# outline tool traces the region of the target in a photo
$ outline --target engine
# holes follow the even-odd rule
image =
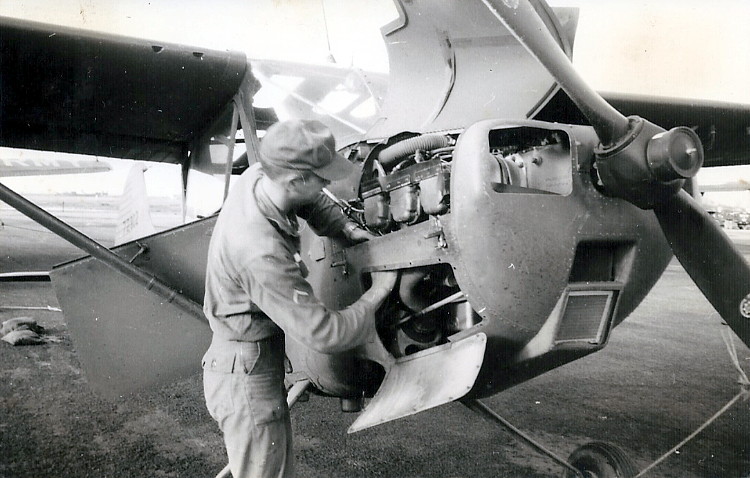
[[[451,212],[451,172],[459,134],[432,134],[418,135],[405,133],[380,144],[363,143],[352,147],[345,153],[364,162],[357,199],[345,203],[344,207],[349,216],[373,234],[383,236],[429,221],[439,224],[443,217]],[[481,321],[480,315],[475,312],[458,286],[451,266],[445,263],[402,269],[398,290],[382,309],[378,325],[381,337],[391,353],[397,357],[408,355],[446,342],[451,335],[474,326]],[[532,128],[513,128],[492,131],[487,139],[490,145],[488,160],[492,167],[492,183],[497,185],[497,192],[534,189],[560,194],[569,193],[570,181],[552,181],[540,171],[555,169],[551,164],[542,169],[546,150],[567,148],[567,138],[558,131]],[[444,237],[437,233],[438,247],[447,247]],[[568,158],[565,173],[570,179],[570,162]]]

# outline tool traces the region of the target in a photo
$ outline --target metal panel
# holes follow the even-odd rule
[[[50,274],[76,349],[89,382],[94,390],[107,397],[114,397],[158,386],[192,375],[200,369],[200,359],[211,341],[211,332],[205,319],[190,313],[98,260],[87,257],[56,267]],[[212,217],[117,247],[112,251],[125,258],[134,258],[131,262],[197,303],[202,303],[207,248],[215,218]]]
[[[475,381],[483,361],[487,339],[484,334],[479,333],[458,341],[450,343],[399,359],[386,371],[386,375],[380,388],[365,410],[349,428],[349,433],[354,432],[392,420],[410,415],[459,399],[469,392]]]
[[[481,1],[439,2],[414,0],[397,2],[402,14],[400,19],[382,29],[390,64],[390,79],[388,93],[383,108],[383,122],[375,125],[368,133],[369,138],[386,137],[404,131],[422,132],[462,128],[479,120],[500,117],[512,119],[525,119],[554,92],[555,82],[549,73],[533,58],[500,21],[495,18]],[[562,47],[567,48],[570,35],[558,23],[551,10],[540,6],[540,13]],[[574,30],[576,21],[575,13],[566,9],[560,17]]]
[[[53,283],[78,355],[91,387],[101,395],[112,398],[165,384],[180,378],[185,378],[199,371],[201,357],[210,343],[211,333],[207,323],[184,311],[99,261],[90,259],[77,262],[51,272]]]
[[[201,220],[115,247],[112,250],[122,257],[129,260],[140,269],[152,274],[194,302],[202,304],[204,293],[204,285],[208,248],[216,216],[212,216]]]

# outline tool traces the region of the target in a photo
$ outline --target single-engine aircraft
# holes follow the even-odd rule
[[[456,400],[489,417],[495,416],[479,400],[606,347],[610,334],[644,299],[674,254],[718,312],[745,344],[750,344],[750,267],[720,228],[698,204],[692,178],[701,166],[742,163],[750,149],[750,106],[610,96],[611,105],[584,83],[569,63],[577,16],[571,9],[554,10],[539,0],[475,0],[456,3],[394,0],[400,17],[381,29],[389,51],[391,81],[377,123],[341,150],[357,167],[358,175],[330,186],[330,196],[349,217],[378,236],[358,245],[308,234],[303,239],[303,253],[317,297],[333,308],[346,307],[363,293],[372,271],[399,270],[401,282],[376,317],[380,343],[359,351],[326,356],[289,339],[286,352],[294,368],[289,380],[309,381],[317,394],[340,398],[347,408],[357,410],[365,398],[372,398],[349,430],[356,431]],[[252,107],[259,85],[244,55],[82,31],[2,18],[0,146],[70,152],[182,164],[185,179],[191,170],[224,174],[227,179],[256,160],[259,132],[275,120],[273,112]],[[120,396],[195,373],[211,336],[201,311],[207,245],[215,218],[210,217],[107,250],[3,186],[0,198],[92,256],[57,266],[50,275],[91,386],[104,395]],[[632,473],[619,448],[598,444],[575,452],[563,464],[571,475],[611,476],[586,457],[597,451],[624,474]],[[248,153],[235,160],[234,147],[242,141]]]

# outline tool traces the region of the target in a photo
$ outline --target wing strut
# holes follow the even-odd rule
[[[257,122],[254,115],[253,96],[260,88],[260,84],[248,68],[236,93],[209,127],[198,137],[191,144],[190,152],[182,163],[183,195],[183,204],[186,202],[188,177],[191,168],[211,174],[224,174],[224,179],[223,201],[228,196],[231,175],[236,166],[252,165],[258,160],[259,142],[257,134]],[[238,126],[242,129],[246,149],[246,153],[235,163],[234,150],[236,144]],[[221,145],[227,150],[220,153],[223,157],[215,157],[211,145]],[[222,171],[216,166],[223,164]],[[183,216],[185,209],[183,205]]]
[[[236,143],[237,130],[238,124],[242,129],[249,166],[258,160],[259,142],[257,135],[257,127],[253,113],[253,107],[252,102],[254,93],[260,88],[257,80],[248,70],[237,92],[232,100],[232,118],[227,137],[227,155],[225,171],[224,201],[229,193],[230,180],[234,163],[234,147]]]
[[[259,147],[260,146],[257,134],[257,124],[254,113],[253,100],[253,96],[260,88],[260,83],[248,70],[233,100],[238,110],[240,123],[243,133],[249,166],[258,161]]]
[[[205,321],[201,306],[182,295],[155,277],[143,271],[92,239],[23,197],[4,185],[0,183],[0,199],[39,224],[85,252],[106,264],[113,269],[131,279],[194,316],[201,321]]]

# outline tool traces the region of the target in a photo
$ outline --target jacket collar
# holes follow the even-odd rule
[[[263,187],[259,187],[260,179],[266,175],[259,168],[259,173],[253,185],[253,192],[260,211],[276,229],[285,234],[292,237],[299,237],[299,225],[296,214],[292,212],[285,214],[280,211],[277,206],[273,203],[264,190]]]

